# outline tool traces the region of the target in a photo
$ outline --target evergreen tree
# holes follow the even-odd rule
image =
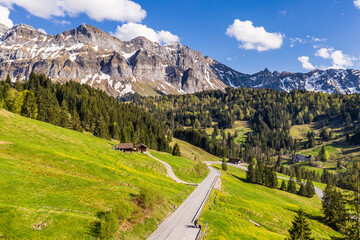
[[[286,239],[291,240],[310,240],[315,239],[311,237],[312,232],[308,222],[305,216],[305,212],[300,208],[297,212],[297,214],[292,222],[292,226],[291,229],[288,230],[290,237]]]
[[[286,183],[285,180],[283,180],[281,186],[281,188],[280,189],[284,191],[288,190],[287,189]]]
[[[23,91],[24,89],[23,85],[20,80],[18,76],[15,83],[15,89],[19,92]]]
[[[180,148],[178,144],[176,142],[173,148],[172,155],[175,156],[181,156]]]
[[[312,198],[315,194],[315,189],[313,184],[312,181],[308,180],[307,181],[305,185],[306,196],[310,198]]]
[[[333,185],[329,184],[328,184],[325,189],[323,198],[322,199],[322,207],[324,215],[324,219],[325,223],[334,229],[338,231],[343,232],[346,225],[348,219],[348,215],[346,209],[346,203],[344,198],[341,192],[337,191]]]
[[[341,169],[342,168],[341,161],[342,160],[338,159],[337,164],[337,169]]]
[[[289,182],[288,181],[287,191],[291,193],[296,193],[296,184],[293,178],[293,176],[291,176]]]
[[[344,232],[344,235],[349,239],[360,239],[360,176],[359,159],[355,159],[352,166],[348,171],[349,180],[347,182],[350,188],[351,192],[347,197],[348,199],[347,203],[350,208],[349,212],[352,216],[348,218],[348,224]],[[338,193],[339,195],[342,193]]]
[[[36,99],[32,91],[30,90],[26,90],[24,99],[23,104],[21,108],[21,115],[26,116],[24,117],[35,118],[33,119],[37,118],[38,113],[38,109],[36,103]]]
[[[275,166],[276,170],[279,171],[280,170],[282,166],[282,161],[281,160],[280,153],[277,158],[277,160]]]
[[[324,145],[323,145],[318,155],[319,159],[322,161],[328,161],[329,159],[329,154],[327,150],[326,150]]]
[[[307,192],[305,187],[303,183],[301,183],[300,188],[298,192],[299,195],[302,196],[307,196]]]
[[[277,175],[274,168],[269,169],[268,167],[268,177],[267,175],[268,181],[268,186],[272,188],[277,188],[278,186],[278,182]]]
[[[227,160],[226,162],[225,157],[222,162],[222,170],[227,171],[228,169],[227,164]]]
[[[248,166],[248,171],[246,173],[246,177],[247,181],[251,183],[255,183],[256,178],[255,177],[255,165],[254,167],[253,162],[249,162],[251,163]]]
[[[127,143],[129,141],[127,135],[126,131],[124,127],[121,128],[120,142],[125,143]]]
[[[7,74],[6,81],[4,81],[8,84],[11,84],[11,78],[9,74]]]

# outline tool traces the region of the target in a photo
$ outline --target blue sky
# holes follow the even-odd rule
[[[325,69],[330,68],[349,68],[360,69],[360,0],[303,0],[299,1],[279,0],[174,0],[74,0],[0,0],[0,22],[8,21],[6,11],[10,11],[9,18],[14,24],[25,23],[44,30],[50,34],[56,34],[74,28],[83,23],[94,25],[125,40],[129,39],[138,34],[143,34],[152,40],[164,43],[179,39],[181,43],[201,52],[241,72],[248,73],[253,73],[266,68],[275,71],[307,72],[315,68]]]

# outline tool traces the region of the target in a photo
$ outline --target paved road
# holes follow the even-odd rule
[[[147,152],[147,156],[148,155],[155,160],[160,162],[166,167],[167,171],[167,176],[171,178],[176,182],[190,185],[194,185],[195,186],[199,184],[194,183],[190,183],[182,180],[178,178],[175,174],[173,170],[169,164],[153,156],[152,156],[150,152]]]
[[[315,192],[320,199],[322,199],[324,194],[322,190],[319,188],[315,186],[314,185]],[[228,163],[228,165],[234,167],[242,169],[246,171],[249,169],[244,165],[239,165]],[[279,179],[285,179],[289,180],[289,178],[287,177],[278,176]],[[213,164],[221,164],[221,162],[208,162],[208,164],[212,163]]]
[[[200,229],[194,227],[194,221],[200,213],[202,208],[206,203],[207,197],[210,193],[220,173],[219,171],[209,166],[210,171],[209,175],[197,187],[181,205],[162,223],[159,227],[147,240],[194,240],[200,232]]]

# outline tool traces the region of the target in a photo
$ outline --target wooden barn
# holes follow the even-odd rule
[[[142,153],[146,153],[147,151],[147,146],[141,143],[139,144],[137,144],[136,147],[136,151]]]
[[[237,164],[241,163],[243,162],[239,159],[235,158],[229,158],[228,163]]]
[[[133,143],[119,143],[117,149],[115,149],[123,152],[126,153],[132,153],[134,151],[134,147]]]
[[[302,154],[296,154],[292,156],[292,163],[294,163],[306,161],[310,161],[311,157],[311,155],[307,156],[306,156]]]

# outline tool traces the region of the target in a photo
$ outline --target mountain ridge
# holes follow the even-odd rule
[[[140,36],[129,41],[122,41],[91,25],[83,24],[76,28],[54,35],[45,34],[26,24],[20,24],[10,28],[0,25],[0,79],[4,80],[8,74],[14,79],[18,78],[23,79],[28,78],[31,72],[43,73],[55,81],[63,83],[71,79],[78,82],[106,91],[109,95],[116,97],[135,92],[144,95],[175,94],[193,93],[205,90],[223,89],[230,87],[272,88],[288,92],[295,89],[347,94],[360,92],[360,71],[348,69],[315,70],[307,73],[271,72],[267,69],[254,74],[245,74],[237,71],[207,56],[203,56],[200,52],[178,42],[162,45]]]

